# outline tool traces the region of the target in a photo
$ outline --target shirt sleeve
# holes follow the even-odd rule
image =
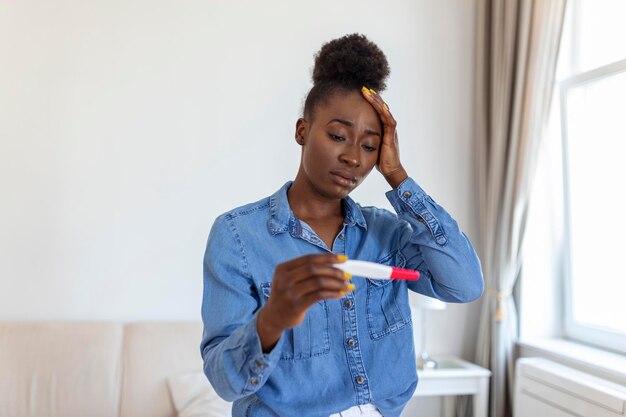
[[[232,219],[222,216],[215,221],[210,233],[204,257],[203,270],[203,295],[201,312],[204,328],[200,349],[204,364],[204,372],[218,394],[227,401],[233,401],[255,392],[262,387],[277,364],[284,338],[282,336],[270,353],[263,353],[257,329],[257,316],[261,304],[248,271],[244,249]]]
[[[388,199],[394,208],[399,218],[405,221],[399,236],[399,250],[407,261],[406,267],[420,272],[420,280],[409,282],[408,287],[416,292],[448,302],[470,302],[480,297],[484,289],[484,285],[480,262],[470,241],[460,229],[456,221],[439,205],[411,178],[407,178],[397,188],[386,193]]]

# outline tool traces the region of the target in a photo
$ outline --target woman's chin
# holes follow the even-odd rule
[[[341,199],[346,197],[353,191],[358,187],[358,184],[354,184],[350,186],[348,186],[333,184],[333,186],[331,189],[330,194],[331,194],[336,198],[337,198]]]

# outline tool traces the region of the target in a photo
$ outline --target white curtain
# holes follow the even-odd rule
[[[477,0],[477,26],[475,128],[475,152],[480,239],[477,250],[482,262],[486,289],[482,304],[476,348],[476,362],[492,371],[490,390],[490,417],[502,417],[511,415],[511,398],[514,366],[513,350],[518,331],[516,309],[512,293],[522,265],[522,245],[528,208],[528,203],[537,154],[547,120],[561,35],[566,0]]]

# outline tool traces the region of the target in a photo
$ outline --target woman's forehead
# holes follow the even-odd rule
[[[338,92],[329,97],[324,103],[320,103],[316,111],[315,121],[323,125],[326,125],[337,120],[348,122],[354,126],[374,130],[381,130],[381,122],[377,112],[361,94],[359,90],[354,92]]]

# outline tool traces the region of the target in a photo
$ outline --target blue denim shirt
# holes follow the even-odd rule
[[[297,219],[291,211],[287,198],[288,182],[272,196],[233,210],[218,217],[211,230],[204,258],[204,290],[202,306],[204,328],[201,350],[205,373],[219,395],[233,403],[233,416],[287,416],[328,416],[356,405],[372,403],[387,417],[398,417],[415,390],[418,383],[408,294],[410,290],[449,302],[469,302],[479,297],[483,290],[483,280],[479,261],[471,244],[452,217],[409,177],[397,188],[385,194],[398,214],[374,207],[361,207],[348,197],[343,202],[345,217],[343,227],[330,249],[307,224]],[[354,276],[355,291],[339,298],[313,304],[301,325],[285,332],[270,353],[263,353],[256,327],[257,313],[270,296],[274,269],[279,263],[307,254],[331,251],[352,258],[418,270],[422,277],[416,281],[369,280]]]

